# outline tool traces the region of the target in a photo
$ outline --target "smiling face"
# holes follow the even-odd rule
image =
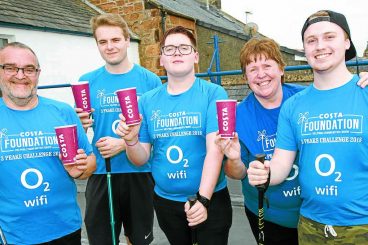
[[[160,65],[166,69],[168,76],[180,77],[184,77],[189,75],[191,76],[195,74],[194,67],[194,63],[198,63],[199,57],[198,53],[193,48],[191,54],[182,55],[177,48],[173,55],[169,56],[162,53],[160,57]],[[174,34],[171,34],[166,37],[164,46],[174,45],[173,46],[185,45],[189,45],[193,46],[189,38],[183,34],[178,33]]]
[[[271,59],[267,59],[264,55],[258,55],[257,57],[253,56],[251,58],[252,61],[246,65],[245,70],[245,76],[248,82],[250,88],[254,93],[257,98],[261,100],[273,100],[277,96],[282,96],[282,93],[278,93],[281,91],[281,78],[284,73],[280,68],[277,62]]]
[[[345,54],[346,50],[350,48],[350,42],[342,28],[335,24],[330,22],[325,21],[321,21],[313,24],[309,26],[306,30],[304,34],[304,39],[303,43],[306,57],[309,63],[315,72],[323,72],[330,71],[340,66],[345,63]]]
[[[105,25],[97,28],[95,32],[95,36],[99,51],[102,57],[106,62],[108,66],[117,66],[125,63],[128,61],[127,54],[127,49],[131,43],[129,38],[126,39],[123,34],[123,30],[117,26],[109,26]]]
[[[17,74],[13,75],[10,75],[5,72],[4,69],[0,69],[0,87],[2,91],[4,100],[7,104],[13,108],[17,108],[20,107],[24,108],[31,105],[33,106],[37,101],[37,87],[40,70],[33,76],[27,76],[24,74],[24,70],[19,70]],[[0,64],[5,65],[10,65],[21,68],[30,67],[38,68],[38,63],[37,59],[33,53],[29,50],[24,48],[9,46],[0,51]]]

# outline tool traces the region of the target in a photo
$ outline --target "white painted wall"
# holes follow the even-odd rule
[[[104,64],[103,60],[100,56],[94,38],[90,37],[76,36],[68,34],[61,34],[48,32],[28,30],[8,28],[0,27],[0,37],[4,38],[8,38],[12,41],[16,41],[21,42],[31,47],[38,57],[41,67],[41,72],[39,81],[39,85],[64,84],[77,81],[80,76],[85,73],[96,69]],[[45,89],[39,90],[39,94],[48,97],[64,101],[72,105],[74,104],[73,98],[70,88],[60,88],[56,89]],[[128,55],[131,61],[139,64],[138,42],[132,41],[128,51]]]

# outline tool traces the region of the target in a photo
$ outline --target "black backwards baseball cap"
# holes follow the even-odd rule
[[[312,17],[314,18],[308,17],[308,18],[305,22],[301,32],[302,36],[302,40],[304,41],[304,34],[307,28],[311,25],[315,23],[325,21],[333,23],[337,25],[343,29],[347,34],[349,38],[350,42],[350,48],[346,51],[345,56],[345,60],[347,61],[355,57],[356,57],[356,50],[351,38],[350,30],[346,19],[344,15],[339,13],[328,10],[321,10],[325,12],[330,16],[324,16]]]

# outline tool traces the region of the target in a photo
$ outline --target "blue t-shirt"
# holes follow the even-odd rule
[[[39,101],[37,106],[31,110],[21,111],[11,109],[7,107],[2,99],[0,99],[0,171],[1,175],[0,182],[0,223],[9,244],[25,245],[42,243],[56,239],[71,233],[81,228],[82,223],[80,210],[77,201],[77,190],[74,181],[68,174],[59,158],[59,149],[54,127],[73,124],[77,124],[78,140],[79,148],[83,148],[88,155],[92,153],[92,149],[85,134],[81,124],[73,108],[66,104],[38,96]]]
[[[94,174],[106,174],[105,160],[101,155],[95,145],[100,138],[108,136],[118,138],[115,132],[119,122],[119,114],[121,111],[118,99],[114,92],[117,90],[132,87],[136,87],[138,99],[143,93],[162,85],[161,81],[157,75],[138,65],[134,64],[133,68],[129,72],[122,74],[112,74],[108,72],[104,66],[96,70],[86,74],[80,77],[79,81],[89,81],[91,102],[91,106],[95,109],[93,116],[94,122],[92,127],[93,127],[94,136],[92,141],[93,151],[96,156],[97,168]],[[118,173],[145,172],[150,172],[150,165],[148,164],[141,167],[138,167],[132,164],[128,159],[124,150],[122,152],[112,157],[111,158],[111,173]]]
[[[151,156],[152,174],[155,181],[155,189],[156,194],[164,198],[176,201],[185,202],[188,196],[194,195],[199,189],[204,161],[206,154],[206,135],[218,130],[216,107],[216,100],[227,99],[227,94],[223,88],[215,84],[196,78],[191,88],[185,92],[177,95],[170,95],[167,91],[167,83],[162,86],[143,95],[139,102],[140,110],[143,116],[143,120],[140,131],[139,137],[141,142],[145,143],[149,143],[154,147]],[[226,187],[226,180],[222,171],[222,173],[215,189],[216,192]]]
[[[329,90],[318,90],[312,85],[288,100],[281,109],[278,126],[277,148],[293,151],[299,150],[299,179],[302,191],[301,196],[302,200],[301,215],[323,224],[342,226],[348,226],[368,224],[368,183],[367,179],[368,169],[368,89],[362,89],[355,84],[359,78],[355,75],[352,80],[340,87]]]
[[[276,142],[276,138],[277,122],[281,106],[273,109],[267,109],[262,106],[256,98],[254,93],[250,93],[237,107],[236,129],[238,133],[241,144],[241,157],[244,164],[248,167],[250,161],[254,160],[256,154],[262,153],[266,154],[266,160],[270,160],[273,154]],[[275,223],[279,225],[296,229],[299,217],[299,209],[301,204],[300,195],[300,188],[298,180],[298,166],[295,164],[287,180],[276,186],[270,186],[267,191],[266,195],[269,201],[269,208],[265,208],[264,218],[268,221]],[[256,188],[250,185],[246,177],[242,182],[245,206],[255,214],[258,214],[258,192]],[[306,87],[290,84],[283,84],[282,87],[283,94],[282,105],[287,99]]]

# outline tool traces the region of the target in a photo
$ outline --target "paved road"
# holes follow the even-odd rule
[[[240,185],[239,181],[229,180],[228,184],[231,195],[232,204],[233,208],[233,223],[230,232],[229,241],[229,245],[256,245],[256,241],[254,239],[250,229],[249,224],[244,213],[243,202]],[[154,240],[151,245],[167,245],[169,244],[165,236],[159,227],[156,219],[155,218],[154,229]],[[82,213],[84,216],[85,206],[84,192],[85,188],[85,181],[78,181],[78,198],[80,206],[82,210]],[[88,242],[84,226],[83,225],[82,234],[82,245],[88,245]],[[125,238],[121,236],[120,239],[120,245],[125,245]]]

